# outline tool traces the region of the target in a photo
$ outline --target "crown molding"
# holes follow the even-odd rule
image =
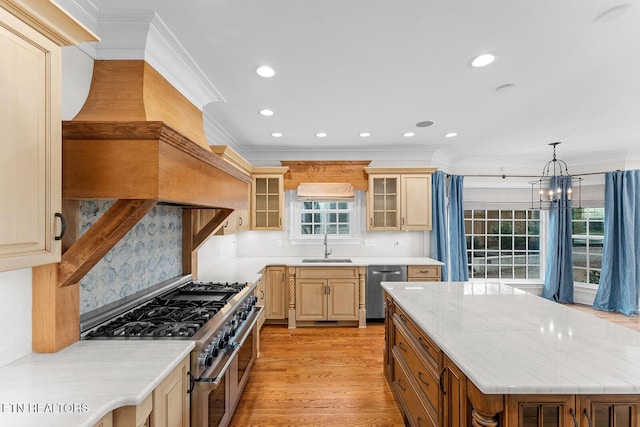
[[[242,148],[238,142],[222,127],[208,111],[203,110],[203,119],[205,135],[209,145],[225,145],[231,147],[234,151],[241,152]]]
[[[214,102],[226,102],[222,95],[159,16],[155,12],[146,10],[99,10],[98,15],[98,32],[103,40],[96,45],[94,58],[102,60],[144,60],[156,70],[193,104],[201,110],[208,104]]]
[[[89,0],[57,0],[57,2],[62,8],[94,33],[98,34],[98,20],[99,10],[97,6]],[[76,45],[75,47],[79,49],[92,58],[96,58],[96,51],[95,47],[96,43],[90,42],[83,42]]]

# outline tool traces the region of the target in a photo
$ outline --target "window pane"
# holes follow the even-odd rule
[[[341,213],[339,214],[338,215],[338,222],[343,223],[349,222],[349,214],[347,213]]]
[[[573,221],[572,226],[572,232],[575,236],[575,234],[582,235],[586,234],[587,230],[587,223],[584,221]]]
[[[338,203],[338,209],[348,209],[349,207],[347,202],[342,202]]]
[[[349,225],[340,225],[338,226],[339,234],[348,234],[350,233],[350,229]]]
[[[469,257],[469,265],[470,277],[477,278],[540,278],[540,257],[539,252],[540,240],[539,231],[540,227],[539,212],[524,210],[466,210],[465,217],[474,219],[465,221],[466,239]],[[486,223],[482,218],[487,217]]]
[[[596,236],[604,236],[604,223],[600,221],[590,221],[589,224],[589,235]]]
[[[331,213],[327,214],[327,222],[334,223],[338,222],[337,221],[337,214],[335,213]]]

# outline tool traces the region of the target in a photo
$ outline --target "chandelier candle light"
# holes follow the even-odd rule
[[[571,208],[571,203],[573,194],[572,183],[572,178],[568,171],[567,163],[556,157],[556,147],[562,142],[553,142],[548,144],[553,147],[553,158],[543,166],[542,176],[537,180],[531,182],[532,188],[532,209],[542,209]],[[578,194],[579,204],[581,204],[580,198],[581,182],[582,178],[578,178],[579,187]],[[535,201],[536,185],[538,190],[538,205],[537,207]]]

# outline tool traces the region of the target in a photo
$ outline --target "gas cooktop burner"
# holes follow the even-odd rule
[[[231,283],[205,282],[193,282],[185,285],[178,290],[182,293],[188,293],[193,292],[197,293],[222,292],[232,292],[236,293],[242,290],[248,284],[244,283]]]
[[[245,287],[247,283],[236,283],[190,282],[167,294],[156,297],[145,303],[115,318],[87,333],[85,339],[100,338],[154,338],[158,337],[187,338],[192,336],[224,307],[231,298]]]

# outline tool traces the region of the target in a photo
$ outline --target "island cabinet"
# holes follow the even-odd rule
[[[364,168],[369,176],[367,196],[367,230],[431,230],[431,207],[432,203],[431,190],[431,174],[436,169],[430,168]]]
[[[359,290],[360,280],[358,268],[324,268],[297,268],[296,274],[295,293],[296,321],[357,321],[359,317]]]
[[[582,394],[490,394],[481,392],[465,373],[395,301],[385,290],[386,313],[385,331],[384,372],[407,423],[412,426],[477,427],[639,427],[640,394],[623,395],[603,394],[596,395]]]

